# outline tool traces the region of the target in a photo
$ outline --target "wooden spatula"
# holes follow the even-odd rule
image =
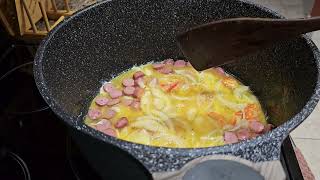
[[[216,21],[195,27],[182,33],[177,36],[177,40],[180,47],[186,57],[197,70],[201,70],[229,63],[238,60],[239,58],[258,51],[280,40],[296,37],[301,34],[302,34],[320,29],[320,18],[298,19],[277,19],[255,18],[236,18],[232,19],[228,19]]]

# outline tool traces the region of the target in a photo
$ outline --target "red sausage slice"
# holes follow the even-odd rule
[[[115,90],[115,86],[114,88],[113,84],[109,83],[106,83],[103,87],[104,91],[109,93],[114,90]]]
[[[123,79],[122,84],[124,85],[122,86],[129,87],[134,86],[134,80],[131,78],[126,78],[128,79]]]
[[[167,59],[163,61],[165,63],[163,64],[169,65],[173,65],[174,64],[174,60],[172,59]]]
[[[186,62],[183,60],[178,60],[174,62],[174,67],[176,67],[180,68],[181,67],[185,67],[186,66]]]
[[[118,99],[110,99],[107,105],[110,106],[116,105],[116,104],[120,103],[120,99],[116,98]]]
[[[134,79],[137,79],[144,76],[145,75],[142,71],[138,71],[134,73],[133,76]]]
[[[116,122],[115,127],[117,128],[121,128],[125,127],[128,123],[128,119],[126,117],[122,117]]]
[[[135,90],[135,88],[133,87],[126,87],[123,89],[123,93],[126,95],[133,95]]]
[[[110,128],[103,130],[102,132],[110,136],[115,137],[117,136],[117,134],[115,130]]]
[[[159,69],[158,72],[164,74],[169,74],[173,72],[173,69],[170,67],[166,66],[166,67]]]
[[[110,97],[114,99],[117,98],[121,97],[123,95],[122,92],[123,91],[117,90],[111,90],[113,91],[109,92]]]
[[[217,67],[216,70],[220,73],[224,75],[225,73],[225,72],[221,67]]]
[[[107,104],[109,100],[108,98],[102,97],[98,97],[95,99],[95,103],[100,106],[104,106],[107,105]]]
[[[139,87],[135,88],[133,96],[136,98],[141,98],[142,97],[144,93],[144,89],[143,89]]]
[[[162,63],[157,63],[152,65],[153,69],[156,69],[157,70],[162,68],[166,65]]]
[[[259,133],[263,132],[264,128],[264,125],[261,123],[257,121],[252,121],[249,123],[249,127],[253,132],[258,133]]]
[[[94,120],[99,118],[101,116],[101,112],[99,110],[95,109],[90,109],[88,112],[88,116],[89,118]]]
[[[225,132],[224,135],[224,141],[228,144],[234,143],[238,142],[238,139],[235,133],[231,132]]]
[[[106,119],[102,119],[102,120],[98,122],[95,126],[96,129],[100,131],[103,131],[104,130],[112,127],[112,125],[110,121]]]
[[[113,109],[108,109],[105,114],[104,116],[106,119],[110,119],[114,117],[116,115],[116,111],[112,110]]]
[[[121,101],[124,105],[129,106],[132,104],[134,100],[132,99],[122,99]]]
[[[245,140],[250,138],[250,132],[246,129],[239,129],[241,130],[237,131],[237,133],[236,133],[239,140]]]

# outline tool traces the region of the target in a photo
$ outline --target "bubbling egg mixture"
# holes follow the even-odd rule
[[[259,102],[247,86],[245,86],[232,76],[228,74],[221,68],[213,68],[200,72],[197,71],[187,62],[180,60],[167,59],[158,63],[151,63],[133,68],[119,75],[103,85],[99,94],[95,97],[90,106],[85,120],[85,124],[108,135],[124,140],[137,143],[154,146],[184,148],[191,148],[217,146],[231,143],[235,143],[241,140],[253,138],[270,130],[273,125],[267,124],[266,119]]]

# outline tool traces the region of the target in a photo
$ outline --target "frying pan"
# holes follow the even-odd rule
[[[223,66],[225,70],[234,75],[251,88],[260,100],[269,118],[269,122],[277,126],[274,130],[257,138],[219,147],[199,148],[176,148],[154,147],[128,142],[111,137],[88,127],[82,122],[90,102],[98,92],[103,82],[108,81],[114,76],[136,64],[141,64],[151,61],[160,61],[168,57],[177,58],[183,57],[175,41],[176,34],[194,26],[220,19],[238,17],[257,17],[284,18],[278,14],[266,8],[241,0],[164,0],[160,1],[138,0],[114,0],[101,2],[84,9],[62,23],[49,33],[40,46],[35,57],[34,69],[35,79],[40,93],[51,108],[70,129],[70,133],[93,168],[105,179],[146,179],[151,178],[151,173],[172,171],[180,169],[188,162],[198,157],[221,154],[238,156],[254,162],[261,162],[280,159],[280,145],[289,133],[307,118],[315,107],[319,99],[319,51],[310,39],[306,36],[301,36],[294,39],[280,42],[258,53],[249,55],[236,63]]]

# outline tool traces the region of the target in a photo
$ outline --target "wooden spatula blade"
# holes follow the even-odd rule
[[[269,46],[277,41],[297,36],[297,35],[319,29],[320,27],[319,18],[290,20],[282,19],[247,18],[234,18],[236,19],[231,19],[216,21],[193,28],[177,36],[177,40],[180,47],[186,57],[197,70],[201,70],[229,63],[237,60],[244,56],[256,52]]]

